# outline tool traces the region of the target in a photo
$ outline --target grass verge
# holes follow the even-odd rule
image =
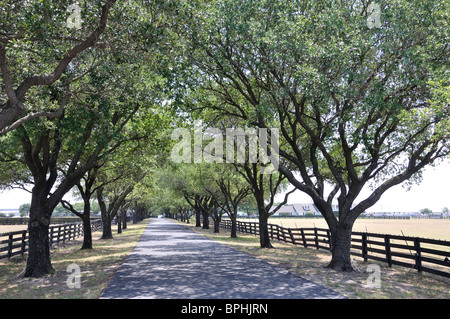
[[[18,277],[26,265],[26,258],[17,257],[0,261],[0,299],[94,299],[98,298],[113,274],[128,256],[136,245],[148,223],[148,219],[138,224],[132,224],[120,234],[113,234],[114,238],[110,240],[100,240],[101,231],[93,232],[93,250],[80,250],[82,240],[78,239],[52,249],[51,261],[56,273],[39,278],[22,278]],[[71,264],[79,265],[81,272],[81,287],[70,289],[66,283],[71,273],[67,273],[67,267]]]
[[[353,258],[355,271],[342,273],[324,267],[329,263],[331,256],[330,252],[297,246],[275,241],[271,241],[275,249],[261,249],[259,245],[259,237],[238,233],[238,238],[230,238],[228,230],[221,229],[221,234],[214,234],[213,229],[207,230],[197,228],[192,224],[184,224],[193,230],[220,243],[227,245],[237,250],[267,261],[279,267],[286,269],[292,273],[333,290],[351,299],[450,299],[450,279],[425,273],[421,274],[416,270],[393,266],[389,268],[386,264],[373,262],[365,262],[359,258]],[[366,271],[369,264],[377,264],[381,268],[380,277],[381,283],[380,288],[371,288],[368,284],[368,278],[370,274]]]

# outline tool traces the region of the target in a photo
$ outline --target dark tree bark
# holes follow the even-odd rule
[[[24,274],[25,277],[40,277],[44,275],[53,273],[54,271],[51,263],[50,256],[49,229],[51,215],[52,211],[45,205],[40,204],[45,201],[45,193],[38,190],[35,185],[33,189],[33,193],[30,211],[30,218],[28,226],[28,236],[29,248],[27,262]]]
[[[98,168],[97,164],[95,167],[88,171],[86,175],[83,177],[84,181],[84,188],[79,182],[76,185],[79,191],[83,200],[83,213],[80,213],[74,209],[74,208],[69,202],[62,200],[61,202],[64,208],[68,209],[74,214],[82,219],[83,227],[83,243],[81,249],[92,249],[93,247],[92,239],[91,218],[90,214],[91,212],[91,202],[90,204],[91,197],[96,189],[92,190],[93,185],[95,182],[99,166]]]
[[[212,196],[208,196],[204,195],[206,196],[202,196],[199,202],[200,208],[201,209],[203,222],[202,229],[210,229],[209,224],[210,210],[212,206]]]
[[[273,248],[273,247],[270,240],[268,228],[268,219],[270,215],[269,215],[264,206],[260,207],[259,208],[259,217],[260,243],[260,247],[263,248]]]
[[[120,234],[122,233],[122,217],[120,213],[117,216],[117,227],[118,225],[117,233]]]
[[[251,193],[251,187],[248,185],[241,187],[233,182],[232,184],[230,180],[225,180],[225,178],[221,178],[217,181],[216,181],[224,197],[224,202],[221,206],[230,218],[231,222],[231,227],[230,238],[237,238],[237,219],[238,207],[241,202]]]
[[[199,207],[195,208],[195,217],[196,223],[195,227],[201,227],[201,212],[199,208],[197,208]]]
[[[125,209],[123,213],[122,224],[122,228],[123,230],[127,229],[127,210]]]
[[[209,212],[207,210],[203,209],[202,210],[202,217],[203,221],[202,225],[202,229],[207,229],[211,228],[209,226]]]
[[[73,163],[78,162],[76,154],[70,166],[66,175],[61,179],[59,185],[53,190],[55,183],[58,179],[57,162],[61,147],[61,141],[59,138],[59,131],[55,129],[52,133],[48,130],[39,137],[38,141],[33,145],[27,131],[23,126],[19,128],[25,161],[33,176],[34,186],[32,190],[32,196],[30,209],[29,234],[29,245],[30,249],[28,255],[27,263],[24,274],[25,277],[39,277],[52,272],[49,249],[48,231],[51,217],[54,209],[64,196],[81,178],[86,171],[93,166],[98,155],[97,151],[82,165],[77,166]],[[85,142],[89,137],[89,129],[88,127],[85,136]],[[42,157],[38,156],[42,153]]]
[[[110,216],[108,209],[105,202],[103,198],[103,187],[99,187],[98,189],[97,187],[97,198],[99,205],[101,213],[101,216],[103,227],[101,239],[111,239],[113,238],[112,231],[112,220],[114,216]]]
[[[130,186],[115,194],[110,202],[107,207],[105,202],[103,193],[104,191],[104,186],[101,186],[96,189],[97,198],[101,212],[102,221],[103,225],[103,233],[101,239],[113,239],[112,230],[112,226],[111,228],[112,221],[116,216],[126,197],[133,189],[133,186]]]
[[[102,219],[103,229],[101,239],[113,239],[112,228],[112,218],[106,214],[102,214]]]
[[[236,218],[233,213],[232,217],[231,215],[230,218],[231,222],[231,226],[230,237],[233,238],[237,238],[237,222]],[[237,216],[237,213],[236,214]]]
[[[89,209],[89,213],[85,210],[83,214],[82,220],[83,224],[83,243],[81,249],[92,249],[93,247],[92,234],[91,224],[90,211],[90,204],[88,208]]]
[[[265,177],[264,174],[261,174],[256,163],[246,164],[242,166],[235,165],[237,170],[249,183],[252,187],[252,192],[258,208],[259,221],[260,237],[260,248],[273,248],[270,241],[268,226],[268,218],[279,210],[283,205],[287,204],[288,196],[295,191],[295,188],[285,194],[283,202],[279,204],[272,211],[271,209],[274,203],[274,199],[281,184],[286,177],[280,173],[278,174],[270,174]],[[266,188],[269,195],[267,204],[265,199]]]
[[[337,228],[330,230],[331,234],[332,259],[327,267],[338,271],[352,271],[353,269],[351,262],[350,247],[351,249],[351,239],[352,225],[344,225],[340,224]]]

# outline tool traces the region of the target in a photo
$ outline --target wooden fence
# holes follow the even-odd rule
[[[0,234],[0,259],[10,258],[16,255],[24,255],[28,250],[28,230],[21,230],[23,231],[18,231]],[[49,240],[50,246],[60,243],[64,243],[68,241],[73,240],[79,237],[83,234],[83,227],[81,222],[77,223],[74,223],[58,225],[49,227]],[[96,220],[91,222],[92,232],[96,231],[102,228],[102,220]]]
[[[450,241],[439,240],[416,237],[402,236],[361,232],[352,232],[351,245],[351,254],[355,256],[361,257],[364,261],[373,260],[384,262],[390,266],[395,265],[416,269],[420,272],[426,272],[445,277],[450,278]],[[272,224],[268,224],[269,237],[273,240],[277,240],[305,247],[311,247],[319,249],[331,250],[330,232],[329,229],[316,228],[288,228]],[[237,231],[255,235],[259,235],[259,223],[255,222],[245,222],[237,221]],[[231,220],[223,220],[220,224],[220,228],[231,229]]]

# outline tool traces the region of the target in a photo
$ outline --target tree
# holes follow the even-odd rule
[[[428,208],[424,208],[419,211],[419,212],[424,215],[428,215],[432,214],[432,210]]]
[[[194,67],[185,76],[192,82],[191,91],[198,92],[192,100],[182,97],[192,110],[207,110],[212,113],[240,118],[253,125],[264,128],[279,127],[281,131],[280,155],[290,164],[280,163],[279,171],[299,190],[309,195],[326,220],[331,232],[332,259],[328,267],[343,271],[351,271],[350,250],[351,231],[354,222],[362,212],[374,205],[387,190],[404,182],[418,181],[423,168],[448,156],[449,129],[448,64],[449,49],[447,32],[449,5],[443,1],[399,1],[381,6],[382,20],[380,27],[369,28],[367,22],[369,2],[297,1],[262,1],[220,1],[211,6],[201,1],[187,7],[193,20],[187,20],[188,27],[178,30],[190,49],[186,53]],[[368,186],[372,186],[372,193],[367,198],[361,198],[361,191]],[[337,198],[339,210],[337,218],[333,212],[332,203]]]
[[[127,116],[119,121],[118,112],[111,112],[109,119],[113,126],[108,128],[95,125],[107,119],[104,112],[101,119],[90,112],[87,117],[74,116],[66,110],[64,116],[53,122],[57,129],[50,129],[30,121],[16,130],[12,136],[15,141],[21,144],[23,152],[23,158],[26,166],[29,170],[25,178],[30,178],[33,184],[29,226],[29,253],[25,273],[25,277],[37,277],[53,271],[51,267],[48,240],[48,228],[53,210],[72,187],[77,184],[87,171],[94,167],[96,162],[107,155],[121,144],[121,139],[114,141],[110,149],[106,147],[114,138],[113,132],[118,132],[131,117]],[[76,131],[73,126],[75,120],[80,130]],[[64,174],[58,173],[58,168],[64,167]],[[72,149],[73,143],[78,143],[78,147]],[[94,145],[87,143],[91,140],[96,141]],[[17,161],[23,160],[20,153]],[[131,114],[137,110],[130,110]],[[66,125],[71,126],[69,131]],[[105,129],[110,131],[108,135]],[[107,141],[103,140],[107,135]]]
[[[220,205],[222,209],[226,212],[229,217],[231,221],[231,232],[230,236],[233,238],[237,238],[237,220],[238,208],[240,204],[244,202],[248,195],[252,194],[250,184],[238,173],[234,167],[230,167],[230,165],[223,165],[220,176],[216,181],[224,198],[223,202]]]
[[[57,117],[61,115],[64,105],[56,110],[49,108],[40,109],[40,105],[31,99],[27,99],[27,95],[32,89],[44,86],[50,86],[60,79],[73,61],[85,51],[92,47],[101,46],[98,41],[101,35],[105,32],[110,11],[116,0],[110,0],[101,5],[89,5],[87,1],[83,9],[84,21],[80,30],[70,30],[66,24],[68,16],[66,10],[69,5],[68,1],[47,1],[31,2],[22,0],[13,2],[2,1],[0,32],[0,66],[2,77],[2,90],[0,110],[0,134],[4,134],[17,128],[22,124],[34,118],[41,117]],[[32,104],[36,103],[31,108],[28,104]]]
[[[27,203],[20,205],[19,210],[19,212],[21,216],[28,215],[30,211],[30,207],[31,205],[30,203]]]
[[[106,203],[104,191],[106,187],[101,187],[97,188],[97,199],[99,203],[100,207],[102,220],[103,224],[103,231],[101,239],[113,239],[111,225],[113,219],[117,214],[120,208],[123,204],[126,197],[134,188],[130,185],[124,188],[115,187],[109,195],[108,204]]]
[[[143,145],[160,136],[156,132],[151,138],[140,138],[136,140],[131,139],[126,143],[122,145],[123,147],[113,154],[97,173],[96,178],[96,194],[100,209],[103,226],[103,230],[102,239],[112,239],[112,234],[111,225],[113,218],[117,216],[119,221],[118,213],[127,204],[126,199],[153,168],[154,162],[150,159],[155,153],[147,153],[150,143]],[[153,120],[148,122],[156,124]],[[136,133],[134,129],[132,134]],[[159,125],[165,122],[160,122]],[[148,130],[151,127],[147,126]]]
[[[260,234],[260,248],[273,248],[270,239],[268,228],[268,218],[277,212],[281,207],[287,203],[288,196],[296,190],[294,189],[285,193],[284,200],[280,203],[274,206],[274,200],[276,195],[285,190],[286,186],[287,186],[285,176],[284,176],[278,172],[270,174],[263,174],[256,163],[248,163],[248,162],[242,165],[236,165],[236,168],[241,175],[246,179],[251,186],[252,191],[258,210],[258,214]]]
[[[66,13],[61,11],[57,4],[46,0],[32,4],[24,2],[25,10],[32,8],[31,12],[15,31],[1,33],[8,38],[3,41],[0,59],[4,84],[8,99],[0,112],[0,128],[10,133],[2,136],[3,163],[9,173],[2,179],[2,185],[20,185],[33,184],[29,228],[29,252],[24,277],[38,277],[53,272],[48,243],[48,226],[54,209],[70,189],[79,182],[82,177],[100,161],[106,159],[134,134],[140,136],[145,129],[136,118],[148,115],[144,109],[155,105],[161,98],[164,68],[160,63],[164,58],[154,59],[168,42],[159,42],[165,35],[164,28],[158,28],[163,23],[154,2],[143,4],[130,0],[118,10],[110,10],[114,1],[107,1],[102,7],[100,20],[84,15],[87,27],[94,19],[100,25],[84,40],[80,38],[56,33],[62,18]],[[27,55],[21,56],[30,67],[17,68],[25,75],[16,74],[14,80],[22,81],[16,90],[12,88],[6,61],[5,44],[13,45],[17,39],[16,45],[26,52],[35,53],[27,45],[19,41],[42,41],[38,57],[44,59],[36,64],[46,70],[54,70],[44,76],[28,76],[27,71],[35,73],[34,60]],[[61,39],[76,44],[52,67],[53,53],[50,49],[64,51],[64,45],[59,46],[54,42]],[[108,34],[110,42],[98,42],[98,38],[105,30],[107,18],[111,13],[114,32]],[[24,97],[27,92],[27,103],[35,103],[46,110],[36,115],[30,110],[23,108]],[[22,32],[30,23],[40,32],[23,38]],[[42,28],[38,25],[46,19],[43,27],[53,25],[57,28]],[[52,22],[50,11],[59,13]],[[102,51],[85,50],[94,45]],[[11,124],[15,118],[27,112],[25,116]],[[151,15],[144,16],[150,9]],[[143,40],[138,43],[132,39]],[[134,99],[129,101],[131,95]]]
[[[63,207],[82,219],[83,225],[83,243],[81,249],[92,249],[92,235],[90,213],[91,215],[91,197],[95,194],[97,187],[94,187],[94,183],[96,182],[97,174],[100,166],[96,165],[88,171],[75,185],[77,188],[80,196],[83,201],[83,207],[82,212],[75,208],[72,204],[65,200],[60,200]]]

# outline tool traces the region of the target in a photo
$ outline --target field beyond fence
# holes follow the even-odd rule
[[[407,236],[403,236],[386,234],[379,234],[364,232],[352,232],[351,245],[351,254],[365,260],[363,261],[374,260],[384,262],[390,266],[397,265],[410,268],[415,269],[419,272],[426,272],[445,277],[450,278],[450,241]],[[329,229],[319,228],[288,228],[273,224],[268,224],[269,235],[272,240],[278,240],[287,243],[320,249],[331,250],[330,232]],[[243,233],[259,235],[259,222],[247,222],[237,221],[237,230]],[[231,220],[222,220],[220,224],[220,228],[231,229]]]

